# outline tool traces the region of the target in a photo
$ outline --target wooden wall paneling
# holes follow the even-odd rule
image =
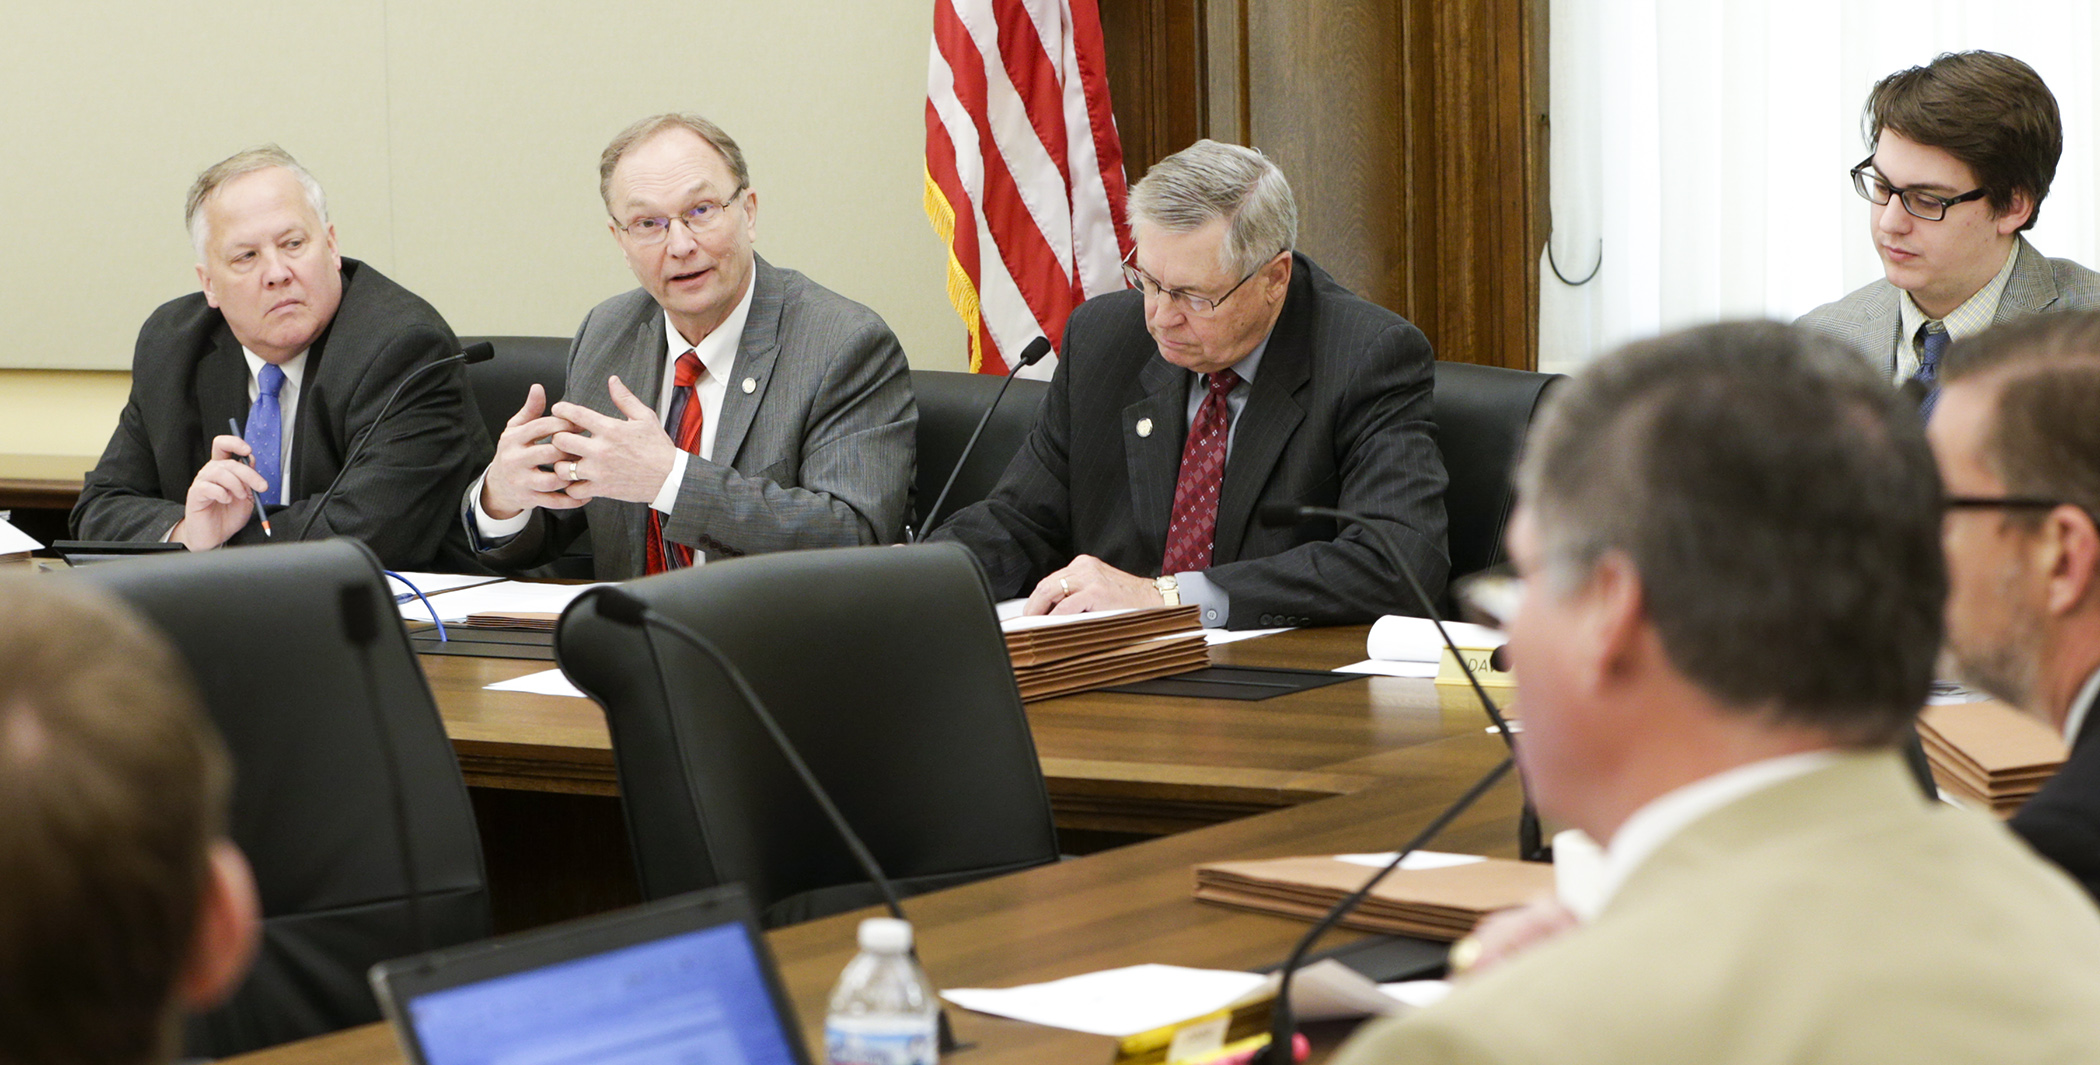
[[[1204,0],[1099,0],[1111,99],[1124,151],[1126,175],[1133,184],[1153,163],[1204,136],[1207,125],[1207,38]],[[1213,6],[1238,0],[1214,0]]]

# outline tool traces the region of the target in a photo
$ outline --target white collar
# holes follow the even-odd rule
[[[753,269],[747,280],[746,291],[728,317],[697,344],[688,345],[671,319],[668,310],[664,312],[666,339],[665,364],[669,366],[688,349],[694,350],[711,377],[718,381],[726,381],[733,371],[738,350],[755,294],[757,275],[755,260]]]
[[[303,371],[310,352],[310,347],[278,365],[285,375],[290,386],[296,391],[303,384]],[[251,383],[258,383],[262,369],[268,362],[243,346],[242,351],[249,370]]]
[[[2088,678],[2073,701],[2066,718],[2063,735],[2067,745],[2075,747],[2081,730],[2096,698],[2100,696],[2100,669],[2096,669]]]
[[[1828,748],[1772,758],[1739,766],[1677,788],[1646,803],[1621,825],[1607,848],[1600,848],[1585,834],[1575,829],[1556,835],[1554,849],[1557,892],[1562,903],[1584,920],[1591,920],[1604,910],[1628,877],[1660,847],[1697,820],[1750,795],[1835,762],[1841,754]],[[1563,850],[1564,839],[1572,844]]]

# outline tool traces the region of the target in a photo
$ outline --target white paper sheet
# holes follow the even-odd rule
[[[1395,662],[1424,662],[1433,664],[1441,660],[1445,645],[1434,624],[1425,618],[1388,615],[1380,618],[1374,623],[1367,639],[1367,657],[1376,660]],[[1445,627],[1453,641],[1463,648],[1472,649],[1501,647],[1507,640],[1506,635],[1498,630],[1461,622],[1446,622]]]
[[[45,545],[24,533],[4,519],[0,519],[0,555],[26,553],[41,549]]]
[[[399,603],[401,595],[411,594],[411,584],[414,590],[419,590],[427,597],[448,591],[498,582],[499,577],[417,572],[402,572],[397,574],[388,574],[389,587]]]
[[[500,581],[429,596],[429,600],[440,618],[448,622],[463,619],[473,614],[500,611],[560,613],[575,597],[598,584],[555,584]],[[429,620],[429,612],[418,599],[400,606],[401,615],[408,620]]]
[[[536,694],[586,698],[584,694],[572,684],[560,669],[556,668],[526,675],[486,685],[484,690],[520,692]]]
[[[1055,627],[1080,621],[1109,617],[1135,612],[1132,608],[1114,610],[1092,611],[1061,615],[1049,614],[1043,615],[1002,617],[1001,624],[1002,631],[1009,633]]]
[[[1408,1007],[1423,1008],[1434,1004],[1449,995],[1454,985],[1448,980],[1416,980],[1382,984],[1378,985],[1380,990]]]
[[[1191,1019],[1223,1008],[1264,984],[1267,978],[1258,974],[1149,964],[1102,971],[1044,983],[1004,989],[950,989],[942,997],[964,1008],[1044,1025],[1116,1037],[1126,1036]]]
[[[1441,868],[1479,863],[1486,860],[1482,856],[1433,851],[1415,851],[1400,865],[1403,870],[1420,870]],[[1396,852],[1335,855],[1335,860],[1373,868],[1382,868],[1392,861]]]
[[[1242,630],[1212,629],[1203,630],[1207,645],[1214,646],[1291,631],[1290,627]]]
[[[1422,662],[1387,661],[1371,659],[1338,667],[1332,671],[1342,673],[1378,675],[1417,679],[1433,679],[1438,673],[1438,663],[1434,661]]]

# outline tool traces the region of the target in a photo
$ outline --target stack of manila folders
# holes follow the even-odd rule
[[[1103,611],[1066,615],[1015,616],[1000,621],[1022,700],[1031,701],[1201,669],[1209,665],[1207,645],[1195,605],[1147,609]]]
[[[2068,753],[2062,738],[2041,721],[1997,701],[1942,702],[1937,699],[1920,714],[1917,730],[1941,793],[1957,803],[2009,818],[2063,765]]]

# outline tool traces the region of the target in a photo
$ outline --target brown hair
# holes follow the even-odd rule
[[[665,113],[641,119],[617,134],[600,155],[600,184],[601,198],[610,210],[610,180],[619,160],[632,148],[659,133],[674,128],[681,128],[692,132],[717,150],[731,170],[739,186],[749,187],[749,175],[746,162],[739,146],[724,130],[706,118],[693,113]]]
[[[2009,495],[2054,499],[2080,507],[2100,523],[2100,311],[2082,310],[2034,314],[1951,345],[1940,369],[1942,384],[1989,376],[2001,379],[1983,457],[2004,483]]]
[[[1988,196],[1994,214],[2009,210],[2014,192],[2026,192],[2034,208],[2021,230],[2032,228],[2051,185],[2062,150],[2062,124],[2056,99],[2036,72],[2019,59],[1985,50],[1942,54],[1927,65],[1892,73],[1876,84],[1867,97],[1863,118],[1870,148],[1877,145],[1882,132],[1889,129],[1919,144],[1940,149],[1969,167]]]
[[[208,845],[224,834],[230,775],[226,750],[202,713],[184,667],[161,638],[115,605],[50,578],[0,579],[0,871],[0,1058],[14,1065],[125,1065],[170,1059],[176,1048],[175,985],[188,959],[209,870]]]

